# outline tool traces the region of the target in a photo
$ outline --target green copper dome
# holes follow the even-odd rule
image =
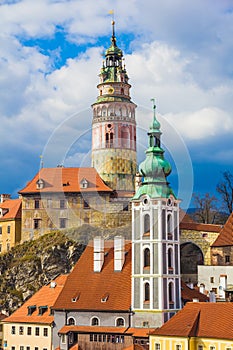
[[[164,157],[164,151],[160,145],[160,139],[161,133],[160,128],[160,124],[157,119],[155,113],[155,104],[154,107],[154,115],[152,123],[149,128],[148,136],[149,140],[149,146],[145,153],[146,153],[146,158],[139,166],[139,172],[142,176],[143,180],[141,185],[135,194],[134,199],[139,199],[143,195],[147,194],[152,198],[167,198],[172,194],[174,197],[174,194],[166,178],[171,173],[172,169],[170,164]]]

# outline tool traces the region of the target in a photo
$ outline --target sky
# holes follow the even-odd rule
[[[189,204],[193,193],[217,195],[215,189],[225,170],[233,173],[233,40],[233,0],[165,0],[161,1],[149,0],[106,1],[102,0],[0,0],[1,31],[0,36],[0,146],[1,152],[0,193],[10,193],[14,199],[18,193],[39,170],[40,166],[51,167],[60,164],[67,166],[89,166],[91,150],[91,129],[92,115],[91,104],[96,101],[98,79],[104,52],[110,45],[112,15],[108,12],[114,10],[117,45],[123,50],[126,67],[130,80],[132,101],[137,104],[138,152],[138,162],[142,161],[147,143],[146,133],[152,117],[151,98],[155,98],[157,117],[161,124],[163,146],[173,167],[169,181],[186,208]]]

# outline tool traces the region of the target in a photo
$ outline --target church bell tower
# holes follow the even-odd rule
[[[167,177],[171,172],[171,166],[169,162],[164,159],[164,151],[161,147],[161,137],[160,124],[156,118],[155,105],[153,105],[154,109],[154,113],[153,120],[148,132],[149,145],[146,151],[146,157],[139,167],[139,172],[142,177],[142,183],[138,188],[132,200],[132,309],[134,313],[134,326],[139,327],[159,327],[181,308],[180,256],[179,233],[179,203],[167,181]]]
[[[131,85],[128,82],[129,80],[125,66],[122,50],[116,45],[115,28],[115,22],[112,20],[112,29],[111,44],[105,53],[105,59],[99,75],[100,82],[97,86],[99,94],[96,101],[92,106],[93,111],[92,132],[92,166],[96,168],[101,177],[113,190],[134,192],[134,179],[136,172],[136,130],[135,111],[136,105],[131,101],[130,92]]]

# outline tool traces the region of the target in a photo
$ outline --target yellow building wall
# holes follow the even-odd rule
[[[174,337],[158,336],[151,335],[150,338],[150,342],[149,349],[152,350],[158,350],[158,347],[157,349],[156,344],[160,344],[160,350],[178,350],[178,346],[179,344],[180,348],[179,350],[192,350],[190,349],[189,348],[189,342],[187,338],[178,337]]]
[[[210,350],[210,346],[215,347],[215,350],[222,350],[233,349],[233,340],[219,339],[209,338],[187,337],[178,337],[166,336],[162,336],[150,335],[150,350],[158,350],[155,344],[160,344],[160,350],[200,350],[199,346],[203,346],[203,350]]]
[[[204,265],[211,265],[211,249],[210,247],[216,239],[218,237],[219,233],[215,232],[208,232],[202,231],[188,230],[182,229],[181,231],[180,240],[180,244],[186,243],[189,242],[194,244],[198,246],[202,251],[204,258]]]
[[[42,349],[52,350],[52,337],[51,326],[47,324],[13,323],[5,323],[3,327],[3,342],[4,350],[11,350],[13,346],[16,350],[20,350],[20,346],[23,346],[25,350],[26,350],[26,347],[30,347],[30,350],[34,350],[35,347],[38,347],[38,350],[44,350]],[[39,336],[35,336],[35,331],[36,327],[39,327]],[[31,335],[27,335],[27,328],[31,326]],[[44,336],[44,328],[48,328],[48,336]],[[12,326],[16,327],[15,328],[15,334],[12,334]],[[23,327],[23,334],[20,334],[20,327]]]
[[[21,219],[11,219],[7,220],[0,220],[0,224],[2,232],[0,235],[0,253],[4,253],[8,251],[9,249],[13,247],[18,243],[20,242],[21,238]],[[10,228],[10,232],[8,234],[8,227]]]

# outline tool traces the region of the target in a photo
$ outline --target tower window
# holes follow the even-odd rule
[[[149,248],[146,248],[144,251],[144,268],[150,267],[150,252]]]
[[[108,131],[106,134],[106,148],[112,148],[113,146],[113,133],[111,132],[109,133]]]
[[[144,217],[144,234],[147,233],[151,232],[150,231],[150,218],[149,214],[146,214]]]
[[[173,273],[173,261],[172,256],[173,258],[172,254],[172,250],[170,247],[168,250],[168,272],[169,274]]]
[[[173,295],[173,284],[171,281],[168,286],[168,292],[169,300],[169,304],[173,304],[174,300]]]
[[[145,282],[144,289],[144,300],[145,302],[149,302],[150,300],[150,286],[148,282],[146,284]]]

